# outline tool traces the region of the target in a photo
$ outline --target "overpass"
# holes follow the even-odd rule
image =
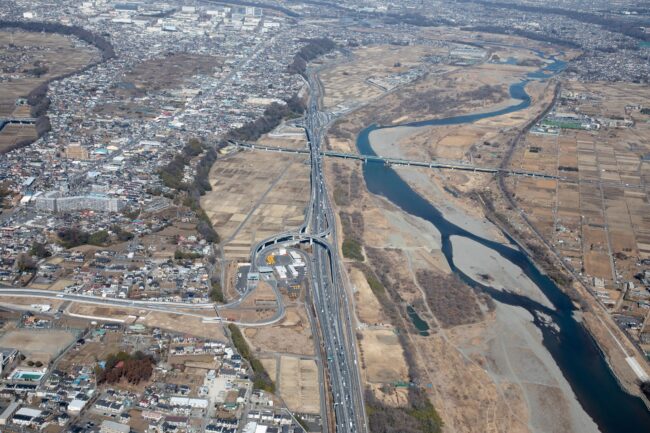
[[[28,125],[32,125],[36,123],[37,119],[35,118],[0,118],[0,130],[2,130],[6,125],[11,124]]]

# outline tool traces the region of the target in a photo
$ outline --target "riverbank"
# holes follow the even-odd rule
[[[569,384],[543,343],[541,332],[533,325],[533,316],[524,309],[496,301],[494,322],[487,326],[481,339],[486,339],[479,349],[472,349],[472,356],[488,359],[487,372],[496,383],[506,381],[519,388],[530,416],[528,423],[530,431],[594,432],[598,430],[593,421],[581,407]],[[454,265],[477,282],[492,285],[497,289],[519,293],[552,310],[553,305],[532,281],[524,275],[520,269],[489,248],[463,236],[451,236]],[[454,224],[482,238],[496,241],[510,249],[506,239],[495,226],[481,218],[480,209],[474,215],[464,211],[462,207],[451,201],[444,203],[445,193],[420,170],[405,168],[396,172],[413,188],[435,204],[444,217]],[[370,144],[377,153],[389,150],[391,140],[404,137],[415,132],[418,128],[398,127],[371,131],[369,135]],[[562,403],[549,405],[550,400]],[[469,351],[467,347],[461,351]]]
[[[633,398],[624,392],[587,331],[590,327],[583,327],[574,316],[574,307],[566,295],[546,276],[541,273],[524,254],[502,244],[487,236],[480,236],[444,218],[444,211],[433,207],[422,198],[428,199],[433,184],[427,176],[419,177],[420,185],[411,189],[403,170],[398,174],[396,170],[367,163],[364,167],[364,176],[369,189],[376,194],[385,196],[408,212],[433,222],[440,229],[443,239],[443,250],[448,261],[453,263],[457,255],[467,253],[454,250],[449,238],[458,235],[469,237],[496,251],[527,274],[553,303],[554,310],[526,296],[512,292],[505,294],[496,290],[483,282],[481,286],[496,302],[516,307],[521,306],[533,317],[533,323],[543,336],[535,349],[545,351],[554,361],[555,383],[565,382],[569,384],[569,401],[579,401],[578,405],[570,413],[571,425],[580,426],[577,431],[582,431],[580,419],[584,420],[588,413],[604,432],[639,431],[637,421],[649,417],[646,409],[640,399]],[[360,152],[370,154],[378,152],[371,138],[377,138],[377,131],[390,130],[371,127],[361,132],[357,143]],[[485,118],[499,116],[501,111],[479,115],[468,115],[461,118],[438,119],[423,126],[469,123]],[[463,270],[451,265],[465,280],[474,281]],[[526,103],[512,108],[511,112],[526,108]],[[602,397],[604,388],[608,390],[609,399],[605,401]],[[544,410],[533,402],[530,409]],[[413,189],[423,193],[415,195]],[[449,242],[445,249],[445,241]]]

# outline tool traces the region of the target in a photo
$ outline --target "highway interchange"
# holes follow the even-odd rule
[[[311,195],[304,223],[295,231],[278,234],[255,245],[252,250],[251,261],[253,268],[261,264],[260,260],[277,247],[308,243],[312,246],[311,260],[307,261],[311,290],[307,298],[312,304],[308,310],[316,344],[320,370],[321,400],[323,432],[352,433],[368,431],[363,394],[364,390],[360,376],[355,334],[349,299],[341,276],[334,216],[324,182],[322,161],[323,153],[321,147],[331,116],[320,109],[322,86],[315,71],[309,71],[308,82],[311,92],[305,116],[305,127],[309,141],[311,168]],[[215,320],[199,313],[211,308],[218,311],[230,308],[235,308],[252,293],[248,290],[238,299],[227,304],[216,306],[211,303],[196,304],[155,301],[142,301],[39,290],[14,287],[0,287],[0,297],[10,297],[14,296],[57,299],[64,301],[133,308],[149,311],[157,311],[205,318],[208,322]],[[285,312],[281,296],[276,287],[274,291],[278,302],[277,313],[271,318],[257,323],[237,323],[244,326],[266,326],[280,321]]]

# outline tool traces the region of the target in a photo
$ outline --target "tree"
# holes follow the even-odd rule
[[[35,270],[37,266],[35,262],[29,254],[22,253],[17,256],[16,263],[17,269],[21,272],[26,272]]]
[[[224,296],[222,288],[217,278],[213,277],[211,280],[211,287],[212,287],[209,294],[210,298],[213,302],[217,302],[222,303],[225,301]]]
[[[69,228],[63,228],[59,230],[57,234],[60,240],[62,245],[67,248],[71,248],[88,243],[89,235],[88,233],[75,227]]]
[[[47,244],[45,243],[40,243],[36,241],[32,244],[32,246],[30,250],[30,255],[38,257],[40,259],[50,257],[51,255],[50,251],[46,248]]]
[[[109,233],[105,230],[100,230],[91,234],[88,239],[88,243],[92,245],[100,246],[106,244],[109,238]]]

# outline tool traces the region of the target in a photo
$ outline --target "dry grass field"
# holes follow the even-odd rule
[[[0,132],[0,152],[4,149],[11,149],[18,143],[25,140],[38,138],[34,125],[7,124]]]
[[[360,350],[360,356],[363,373],[367,382],[374,383],[392,383],[408,380],[408,371],[402,347],[400,345],[398,337],[393,330],[374,329],[362,330],[361,333],[362,337],[359,342]]]
[[[247,328],[243,330],[244,334],[251,345],[256,351],[272,353],[286,353],[300,355],[314,355],[314,344],[312,339],[310,326],[306,314],[301,308],[291,307],[287,307],[285,318],[276,325],[269,326],[258,328]]]
[[[314,360],[302,359],[286,356],[280,356],[280,369],[279,392],[289,409],[295,412],[304,413],[314,413],[316,414],[320,412],[320,399],[317,364]]]
[[[18,349],[22,353],[29,359],[34,361],[39,360],[46,363],[53,359],[70,344],[76,339],[75,334],[69,331],[52,329],[42,329],[37,330],[31,329],[15,329],[5,333],[0,336],[0,347],[6,347]]]

